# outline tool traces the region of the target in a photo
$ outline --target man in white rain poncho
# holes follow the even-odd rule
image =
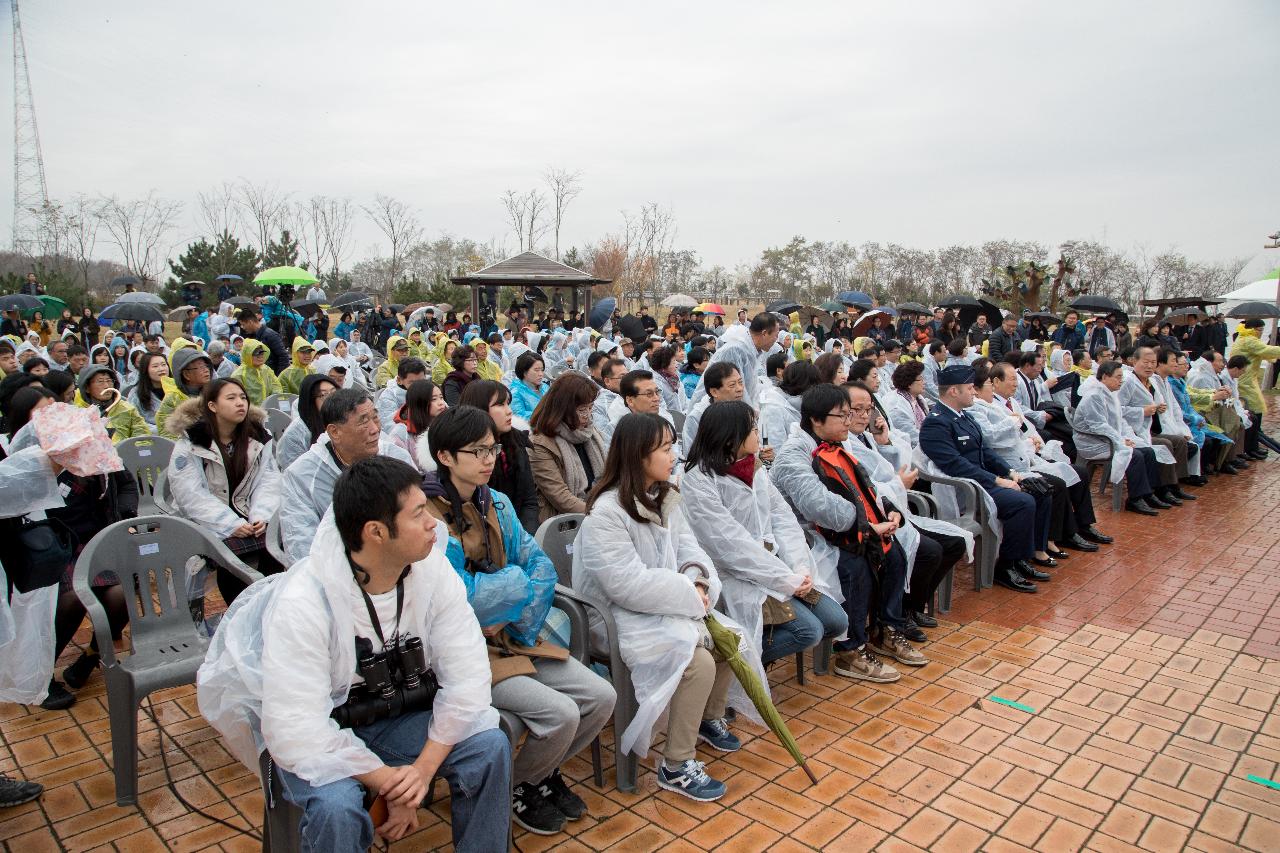
[[[1195,500],[1195,496],[1183,491],[1178,485],[1180,479],[1188,476],[1189,437],[1165,429],[1166,424],[1159,416],[1172,409],[1176,410],[1179,420],[1182,416],[1176,400],[1165,400],[1161,388],[1153,379],[1157,366],[1156,352],[1152,347],[1137,347],[1133,368],[1125,377],[1118,394],[1124,417],[1139,440],[1155,447],[1160,445],[1165,452],[1156,451],[1157,461],[1161,462],[1160,479],[1152,484],[1155,497],[1167,505],[1179,505],[1185,500]]]
[[[1244,460],[1237,461],[1243,452],[1245,426],[1249,416],[1243,404],[1234,396],[1230,377],[1225,375],[1226,367],[1225,357],[1213,350],[1207,350],[1191,364],[1186,382],[1189,388],[1208,392],[1208,400],[1192,395],[1194,407],[1206,418],[1207,423],[1222,432],[1231,442],[1216,453],[1208,453],[1203,467],[1232,475],[1249,466]]]
[[[1079,402],[1073,413],[1075,440],[1079,460],[1111,460],[1111,482],[1118,488],[1122,480],[1127,482],[1128,501],[1125,507],[1134,512],[1150,516],[1158,515],[1157,508],[1149,502],[1153,497],[1153,486],[1159,483],[1159,469],[1155,450],[1148,441],[1139,437],[1125,418],[1118,396],[1125,374],[1122,363],[1117,361],[1099,363],[1097,375],[1081,382]],[[1162,501],[1160,508],[1169,508]]]
[[[337,390],[326,399],[320,411],[325,433],[284,472],[279,511],[285,551],[290,563],[300,560],[309,553],[316,528],[331,503],[334,485],[342,471],[356,461],[376,455],[391,457],[412,465],[409,455],[382,433],[376,410],[364,391],[352,388]]]
[[[878,682],[893,682],[901,677],[896,669],[877,658],[869,640],[901,662],[914,666],[925,665],[927,659],[912,647],[903,633],[909,629],[901,611],[907,573],[906,553],[895,534],[903,521],[900,511],[883,509],[864,470],[843,447],[852,415],[846,390],[822,383],[805,392],[800,425],[778,451],[770,477],[810,531],[816,569],[815,586],[825,594],[843,603],[849,622],[848,639],[836,643],[833,672],[841,677]],[[872,601],[880,603],[873,617],[878,629],[875,637],[869,637],[867,625]],[[823,457],[832,459],[843,471],[819,475]],[[851,487],[845,494],[833,490],[832,479],[841,474]],[[883,593],[875,596],[876,577]]]
[[[720,343],[708,366],[727,361],[737,368],[744,381],[744,398],[756,411],[760,409],[764,388],[761,376],[762,370],[761,355],[769,352],[778,339],[781,328],[778,316],[767,311],[754,316],[749,326],[734,325],[728,328],[720,339]],[[701,382],[690,399],[691,404],[695,405],[707,395]]]
[[[450,784],[453,841],[458,851],[505,850],[508,833],[510,750],[490,703],[490,673],[484,642],[461,582],[436,545],[439,527],[428,511],[416,468],[375,456],[352,465],[336,483],[332,510],[319,525],[311,553],[287,572],[250,586],[226,613],[197,677],[199,708],[239,761],[256,770],[261,752],[270,753],[286,799],[303,809],[300,832],[303,851],[366,851],[378,835],[394,841],[417,827],[417,811],[436,774]],[[365,788],[386,798],[389,816],[376,828],[363,804]],[[389,703],[370,700],[368,678],[391,684],[396,698]]]
[[[375,405],[382,431],[388,434],[395,425],[395,417],[404,404],[408,388],[412,383],[429,377],[429,371],[424,361],[416,357],[407,357],[400,360],[397,366],[395,381],[387,383],[378,395]]]

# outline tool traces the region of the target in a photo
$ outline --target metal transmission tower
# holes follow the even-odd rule
[[[13,224],[12,242],[14,251],[30,254],[37,250],[42,212],[48,203],[45,173],[23,35],[20,22],[18,0],[12,0],[13,59],[14,64],[14,185]]]

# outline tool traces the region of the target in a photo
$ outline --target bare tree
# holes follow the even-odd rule
[[[87,293],[90,289],[89,273],[94,261],[93,255],[95,250],[100,222],[95,201],[83,195],[77,195],[67,207],[67,244]]]
[[[321,271],[328,253],[328,245],[320,211],[324,204],[324,197],[314,196],[306,202],[298,202],[292,207],[295,235],[306,266],[318,275]]]
[[[509,221],[517,237],[520,252],[525,251],[525,224],[527,213],[527,197],[508,188],[503,194],[501,199]]]
[[[236,190],[236,202],[242,210],[247,225],[252,232],[252,239],[256,239],[256,247],[260,253],[264,252],[269,243],[283,230],[288,227],[291,210],[289,201],[290,193],[282,192],[276,185],[262,184],[255,185],[246,179],[242,179]]]
[[[526,243],[528,251],[536,251],[537,243],[545,234],[549,227],[546,223],[539,224],[539,220],[547,213],[547,199],[536,189],[532,189],[526,194],[525,209],[527,216],[527,239]]]
[[[581,191],[580,183],[581,171],[571,172],[565,169],[550,168],[544,177],[552,196],[552,210],[555,256],[557,261],[561,259],[560,246],[560,235],[563,218],[568,206]]]
[[[405,255],[409,248],[420,240],[423,230],[412,208],[391,197],[379,194],[375,196],[375,204],[361,208],[389,240],[391,254],[387,272],[387,280],[384,286],[384,293],[389,293],[398,279]]]
[[[236,185],[224,181],[221,185],[197,194],[199,219],[205,236],[214,242],[222,234],[234,235],[241,226],[241,213]]]
[[[102,227],[106,229],[111,241],[119,250],[128,269],[143,280],[144,285],[155,281],[167,258],[169,246],[164,244],[167,234],[173,230],[182,208],[181,202],[162,199],[152,190],[143,198],[122,200],[115,196],[102,196],[98,208],[98,216]]]
[[[318,220],[327,248],[327,259],[334,284],[338,282],[341,265],[351,248],[354,208],[350,199],[322,198],[318,210]]]

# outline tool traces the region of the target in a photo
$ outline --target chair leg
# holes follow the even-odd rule
[[[121,806],[135,805],[137,801],[137,716],[139,708],[139,698],[134,693],[127,676],[119,672],[114,678],[107,676],[107,694],[113,756],[112,760],[117,804]]]
[[[1122,481],[1113,486],[1112,491],[1112,508],[1113,512],[1121,512],[1123,508],[1123,497],[1122,492],[1127,481]]]
[[[796,653],[796,659],[795,663],[798,682],[801,686],[805,685],[805,672],[804,653],[802,651]]]
[[[829,671],[830,660],[833,652],[833,640],[828,639],[824,639],[818,644],[814,659],[814,673],[817,675],[827,675]]]
[[[937,602],[936,611],[942,613],[948,613],[951,607],[953,591],[953,584],[954,568],[946,574],[938,588],[937,595]]]
[[[598,736],[591,744],[591,751],[594,781],[597,789],[603,789],[604,785],[604,779],[602,763],[602,750],[600,740]]]

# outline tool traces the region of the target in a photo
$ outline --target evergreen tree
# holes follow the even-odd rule
[[[279,240],[272,240],[268,245],[261,258],[263,268],[270,268],[280,266],[300,266],[303,270],[308,268],[307,263],[299,264],[299,248],[297,240],[293,238],[289,230],[285,229],[281,231]]]
[[[193,280],[204,282],[203,293],[203,303],[212,305],[216,298],[215,278],[223,273],[240,275],[247,281],[251,281],[257,271],[258,252],[251,246],[241,246],[237,238],[224,231],[213,244],[203,238],[189,244],[185,252],[169,264],[172,275],[161,293],[167,304],[179,304],[181,300],[181,287],[183,282]]]

